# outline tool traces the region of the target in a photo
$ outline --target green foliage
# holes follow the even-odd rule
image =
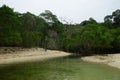
[[[16,32],[12,33],[14,32],[9,32],[9,35],[8,33],[4,33],[0,32],[0,45],[3,46],[21,46],[22,41],[21,34],[17,32]]]
[[[89,24],[85,26],[82,26],[80,27],[81,29],[79,33],[73,34],[72,35],[70,38],[67,38],[63,40],[63,45],[64,43],[65,48],[71,50],[75,52],[78,52],[86,53],[86,54],[91,52],[93,49],[98,48],[107,48],[105,47],[110,48],[112,48],[111,43],[114,39],[112,34],[110,33],[108,29],[103,26],[102,26],[98,24],[97,25],[95,24]],[[79,48],[79,51],[78,50]]]
[[[84,26],[88,24],[97,24],[96,20],[92,19],[94,18],[89,18],[89,20],[86,20],[82,22],[81,23],[80,25]]]
[[[111,23],[114,27],[115,28],[120,27],[120,9],[117,10],[112,13],[112,15],[107,15],[104,19],[104,21],[110,24]]]
[[[26,47],[30,47],[41,46],[39,45],[43,42],[41,42],[42,40],[42,36],[43,36],[41,32],[34,32],[30,31],[32,32],[26,32],[28,33],[24,34],[23,41],[23,46]]]

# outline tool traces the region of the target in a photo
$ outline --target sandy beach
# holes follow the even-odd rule
[[[85,57],[80,58],[85,61],[96,62],[107,64],[110,66],[115,67],[120,69],[120,54],[108,54],[104,55],[103,56],[101,55],[97,55]]]
[[[0,50],[0,64],[5,64],[16,63],[21,62],[32,61],[41,60],[53,58],[66,56],[71,55],[70,53],[62,52],[63,51],[49,50],[45,51],[44,49],[40,48],[33,48],[29,49],[17,49],[13,51],[13,49],[9,50],[8,48],[7,52],[4,48],[4,50]]]

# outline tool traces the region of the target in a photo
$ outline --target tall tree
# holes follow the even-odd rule
[[[18,16],[14,11],[14,10],[5,5],[4,4],[1,8],[0,6],[0,45],[2,46],[6,45],[7,46],[19,46],[21,44],[22,40],[19,30],[21,24],[19,20]]]
[[[56,49],[54,48],[58,49],[60,46],[59,47],[60,43],[61,37],[63,30],[63,24],[58,20],[57,16],[52,13],[52,12],[48,10],[44,10],[46,11],[42,13],[41,12],[40,17],[44,19],[48,25],[47,31],[46,29],[47,35],[46,36],[48,37],[47,40],[48,38],[47,43],[48,47],[52,49]]]

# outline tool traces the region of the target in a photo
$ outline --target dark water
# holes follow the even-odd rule
[[[33,62],[21,63],[17,64],[5,65],[0,65],[0,80],[120,80],[120,70],[112,67],[106,66],[108,65],[94,63],[86,62],[82,61],[78,58],[74,56],[69,56],[71,57],[58,58],[49,60]]]

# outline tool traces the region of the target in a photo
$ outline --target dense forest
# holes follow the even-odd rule
[[[64,24],[60,21],[59,20],[56,15],[54,15],[51,11],[47,10],[39,15],[37,16],[29,12],[23,13],[16,12],[11,8],[5,5],[2,5],[4,6],[0,7],[0,45],[1,47],[5,46],[16,47],[41,47],[46,49],[50,49],[63,50],[69,52],[78,53],[84,55],[89,55],[93,53],[115,53],[120,52],[120,11],[119,9],[115,11],[110,15],[108,13],[108,15],[104,17],[104,22],[98,22],[92,18],[90,18],[78,24]]]

